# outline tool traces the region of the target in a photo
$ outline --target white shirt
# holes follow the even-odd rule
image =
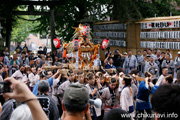
[[[164,79],[164,75],[161,75],[156,83],[156,86],[159,86],[163,84]]]

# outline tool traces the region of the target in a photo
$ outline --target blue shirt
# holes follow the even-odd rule
[[[105,69],[117,68],[113,65],[111,66],[109,63],[105,66]]]
[[[38,86],[40,79],[35,85],[33,88],[33,94],[36,95],[38,94]],[[53,77],[51,77],[48,79],[47,80],[50,86],[54,85],[53,84]]]
[[[145,81],[141,81],[140,85],[139,86],[137,97],[137,99],[144,101],[145,102],[136,102],[136,110],[137,110],[151,109],[151,107],[149,99],[149,91],[147,87],[145,85]]]
[[[154,88],[153,86],[151,94],[155,94],[154,93],[158,88],[159,86],[154,85]]]

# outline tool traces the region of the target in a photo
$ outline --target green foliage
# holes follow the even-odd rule
[[[21,42],[27,39],[27,38],[30,33],[34,33],[31,31],[35,29],[34,28],[40,23],[37,21],[32,21],[34,22],[30,21],[22,20],[24,19],[31,19],[35,17],[31,16],[22,16],[20,17],[16,17],[17,21],[16,19],[16,25],[15,23],[12,29],[12,34],[11,41]]]
[[[150,1],[144,0],[112,0],[113,10],[113,18],[114,20],[118,20],[125,21],[134,19],[137,20],[143,18],[154,17],[155,15],[155,13],[158,17],[163,16],[169,16],[171,11],[172,15],[179,15],[179,13],[176,9],[180,2],[177,2],[177,4],[176,4],[176,0],[148,0]]]
[[[132,0],[112,0],[113,9],[112,11],[113,15],[112,13],[113,20],[119,20],[123,22],[127,22],[125,21],[135,19],[139,19],[143,16],[141,16],[141,12],[139,11],[137,6],[136,6],[134,1]]]
[[[97,21],[103,20],[107,18],[110,14],[110,12],[109,11],[105,12],[103,12],[104,10],[102,6],[106,5],[107,6],[108,6],[108,2],[110,2],[110,0],[70,0],[66,0],[65,3],[65,5],[55,7],[55,13],[59,13],[61,12],[65,15],[61,16],[55,16],[55,23],[56,35],[66,41],[69,41],[70,39],[73,35],[74,29],[71,27],[77,27],[80,22],[80,20],[84,19],[87,15],[88,16],[88,20]],[[48,27],[50,24],[49,17],[43,16],[41,16],[41,18],[39,26],[36,27],[34,31],[39,31],[39,32],[44,34],[48,34],[48,31],[50,31],[50,27]],[[41,11],[47,11],[47,8],[46,10],[42,9]]]
[[[138,6],[138,10],[139,10],[143,18],[154,17],[155,15],[155,13],[158,17],[165,16],[169,16],[170,14],[171,11],[172,13],[172,15],[179,15],[176,13],[178,13],[176,9],[178,4],[175,4],[175,1],[177,0],[152,0],[152,2],[146,2],[143,0],[137,0],[139,1],[135,2],[136,6]]]
[[[88,15],[88,20],[90,20],[94,22],[106,20],[105,19],[110,16],[112,21],[113,20],[119,20],[123,22],[125,22],[129,20],[138,20],[143,18],[154,17],[155,15],[160,16],[169,16],[171,11],[172,15],[179,15],[179,11],[176,10],[177,5],[180,5],[180,0],[149,0],[149,2],[146,1],[148,0],[65,0],[65,4],[60,6],[56,6],[54,9],[55,13],[61,13],[61,12],[65,15],[59,16],[55,16],[55,29],[56,35],[66,41],[69,41],[70,39],[73,35],[74,29],[71,28],[74,27],[72,26],[77,27],[81,20],[87,17]],[[27,21],[23,20],[16,16],[13,16],[12,22],[13,24],[12,40],[15,41],[16,39],[19,43],[20,42],[27,38],[30,32],[31,33],[39,33],[44,36],[50,33],[50,16],[38,16],[38,19],[39,20],[33,21]],[[5,10],[4,11],[3,17],[4,16],[8,18],[6,10],[8,6],[9,1],[13,2],[15,0],[6,0],[6,2],[1,7]],[[36,6],[34,6],[35,10],[38,11],[50,11],[48,7],[43,6],[39,8]],[[13,10],[22,10],[27,9],[27,6],[13,6]],[[29,16],[23,16],[23,18],[28,19],[37,18],[37,17]],[[6,29],[6,27],[3,28]]]

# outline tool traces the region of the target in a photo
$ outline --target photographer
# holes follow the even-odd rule
[[[12,87],[13,85],[13,91],[10,93],[4,93],[4,96],[8,96],[7,97],[15,99],[18,102],[22,102],[27,104],[32,114],[34,120],[48,120],[47,116],[46,115],[41,107],[37,98],[29,89],[26,84],[16,80],[15,79],[11,77],[12,78],[6,78],[5,81],[9,81],[11,85]]]
[[[121,66],[121,56],[123,56],[119,51],[117,48],[114,53],[113,62],[113,63],[116,68],[120,68]]]

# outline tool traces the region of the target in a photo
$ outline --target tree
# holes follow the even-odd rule
[[[34,22],[25,20],[23,19],[31,19],[35,17],[33,16],[24,16],[18,17],[17,15],[16,20],[17,18],[16,23],[13,27],[12,31],[11,35],[12,33],[11,41],[20,42],[24,41],[28,37],[30,33],[34,33],[31,31],[34,30],[35,27],[38,26],[39,22],[37,21],[32,21]]]
[[[176,2],[176,0],[112,0],[111,3],[113,7],[112,12],[113,10],[113,16],[112,16],[114,20],[118,20],[116,19],[123,21],[132,20],[132,19],[136,20],[144,18],[153,17],[154,17],[156,13],[157,16],[168,16],[170,15],[170,11],[173,15],[179,15],[179,12],[177,12],[177,9],[176,9],[180,2]]]
[[[63,40],[67,41],[71,40],[70,39],[73,35],[74,29],[72,29],[73,26],[77,27],[80,22],[81,19],[85,19],[84,18],[87,14],[90,20],[91,18],[94,22],[106,19],[109,14],[110,14],[109,11],[105,12],[103,12],[104,10],[104,5],[108,5],[108,2],[111,0],[75,0],[77,1],[71,0],[66,0],[65,3],[65,5],[61,6],[56,6],[55,8],[55,12],[62,12],[65,14],[62,16],[55,16],[56,34],[58,37],[62,37]],[[49,17],[43,16],[41,16],[40,24],[36,27],[34,31],[38,31],[41,33],[49,34],[48,33],[48,32],[50,29],[49,25],[50,21],[49,22]],[[41,11],[48,11],[47,7],[46,9],[42,8]]]

